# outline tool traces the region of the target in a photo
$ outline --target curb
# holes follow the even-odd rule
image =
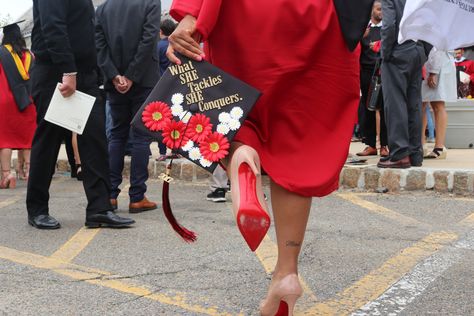
[[[418,167],[405,169],[380,169],[375,166],[345,166],[341,172],[340,183],[341,188],[357,189],[367,191],[373,191],[379,188],[386,188],[389,192],[396,193],[403,191],[419,191],[432,190],[436,192],[445,193],[450,192],[459,195],[474,195],[474,170],[451,169],[419,168]]]
[[[389,192],[396,193],[403,191],[420,191],[431,190],[442,193],[452,193],[465,196],[474,195],[474,170],[452,169],[421,168],[395,169],[382,169],[378,168],[374,165],[354,166],[345,165],[341,172],[340,179],[340,187],[343,189],[355,189],[363,191],[374,191],[380,188],[386,188]],[[206,181],[210,178],[211,174],[203,169],[190,162],[185,159],[177,159],[173,161],[173,166],[171,176],[177,180],[193,182],[201,182]],[[164,162],[159,162],[151,158],[148,166],[150,179],[159,179],[160,174],[165,172],[168,161]],[[68,161],[64,159],[57,160],[57,172],[63,173],[70,172]],[[130,171],[130,158],[126,156],[124,167],[123,175],[128,178]],[[269,183],[269,179],[265,175],[264,184]],[[16,158],[12,163],[16,166]]]

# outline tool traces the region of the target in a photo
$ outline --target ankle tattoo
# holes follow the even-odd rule
[[[301,246],[301,242],[291,241],[286,241],[286,246],[289,247],[299,247]]]

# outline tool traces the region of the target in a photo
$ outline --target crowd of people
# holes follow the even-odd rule
[[[381,55],[381,49],[384,45],[383,41],[392,41],[384,46],[390,50],[400,50],[400,60],[406,60],[409,52],[401,49],[393,40],[389,33],[398,34],[389,30],[384,32],[382,25],[401,21],[389,21],[383,20],[382,0],[375,0],[369,24],[361,42],[360,72],[361,94],[358,119],[358,124],[355,129],[354,141],[361,140],[366,146],[357,156],[364,157],[380,155],[381,159],[380,167],[386,167],[384,160],[391,156],[390,160],[398,161],[406,155],[406,149],[411,146],[412,163],[396,164],[389,164],[390,167],[407,168],[411,166],[420,166],[424,159],[444,159],[448,156],[445,144],[448,117],[446,109],[446,102],[455,102],[459,98],[471,98],[474,94],[474,61],[470,60],[464,56],[474,48],[460,49],[450,52],[439,50],[435,47],[428,51],[424,45],[423,50],[428,54],[426,63],[420,67],[414,68],[413,79],[409,81],[415,85],[413,90],[410,94],[406,83],[397,82],[397,89],[403,88],[403,94],[398,93],[393,94],[393,78],[403,78],[407,69],[400,67],[393,69],[388,67],[391,63]],[[376,110],[370,108],[368,97],[371,93],[373,88],[373,77],[382,75],[382,90],[383,98],[379,98]],[[418,146],[418,140],[408,140],[412,137],[416,139],[416,130],[420,130],[420,137],[423,153],[423,159],[417,155],[412,155],[414,148]],[[409,126],[400,122],[401,118],[412,121],[413,133],[405,128]],[[422,107],[418,107],[419,100],[414,99],[403,102],[411,96],[418,98],[419,91],[421,94]],[[390,18],[392,18],[392,8],[386,8]],[[392,72],[388,76],[383,74],[383,68],[387,68],[384,72]],[[400,146],[405,153],[399,154]],[[429,142],[434,143],[434,147],[428,146]],[[401,104],[408,106],[406,111]],[[405,134],[402,141],[400,133]],[[387,35],[382,39],[383,32]],[[421,89],[416,85],[421,84]],[[404,127],[402,132],[399,127]],[[419,128],[421,117],[421,128]]]
[[[94,10],[91,0],[77,0],[69,3],[57,0],[33,0],[34,25],[30,52],[16,22],[3,28],[4,35],[0,52],[0,127],[1,189],[15,188],[18,179],[27,181],[26,206],[29,224],[38,229],[59,229],[61,224],[49,212],[49,190],[61,144],[66,143],[72,175],[82,181],[87,199],[85,227],[129,227],[136,221],[116,215],[123,180],[124,156],[131,156],[128,212],[137,213],[158,209],[158,204],[146,198],[151,138],[130,126],[131,121],[170,63],[181,63],[176,51],[197,61],[205,59],[263,92],[231,145],[229,158],[214,172],[208,201],[224,202],[231,183],[234,216],[242,234],[252,250],[258,247],[269,226],[268,208],[261,187],[261,166],[271,179],[271,200],[277,235],[278,259],[268,293],[260,308],[261,315],[290,315],[302,291],[298,278],[298,257],[302,247],[313,196],[325,196],[337,189],[341,169],[347,156],[357,108],[362,141],[368,146],[358,156],[381,156],[377,166],[381,168],[406,168],[422,165],[423,159],[446,159],[445,137],[447,124],[446,103],[474,95],[474,64],[461,49],[451,52],[441,51],[422,41],[398,43],[397,38],[405,0],[318,1],[304,0],[287,3],[286,9],[251,0],[229,2],[201,0],[175,0],[170,13],[180,24],[168,19],[160,22],[161,5],[159,0],[109,0]],[[44,119],[58,81],[60,94],[66,98],[78,91],[97,97],[83,135],[74,134]],[[434,149],[424,151],[425,131],[432,110],[434,114]],[[19,150],[16,178],[11,171],[12,149]],[[167,160],[166,147],[160,143],[158,161]],[[382,95],[374,92],[375,83],[380,78],[382,87]],[[298,12],[309,12],[303,19]],[[330,59],[326,56],[329,49],[333,52]],[[246,16],[246,23],[242,24],[241,16]],[[294,47],[291,54],[284,48]],[[287,27],[299,23],[299,28]]]

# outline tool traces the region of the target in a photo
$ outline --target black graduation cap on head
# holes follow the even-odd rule
[[[179,154],[201,167],[211,172],[216,168],[220,160],[227,156],[230,148],[230,144],[255,103],[262,94],[254,88],[205,61],[198,62],[180,55],[181,65],[171,65],[163,75],[149,96],[132,121],[133,127],[162,142],[175,153]],[[165,181],[163,185],[163,210],[173,229],[187,241],[193,241],[197,238],[194,233],[179,225],[173,215],[171,209],[168,195],[169,189],[170,171],[172,164],[172,159],[165,174],[160,177]]]
[[[6,25],[0,27],[1,28],[3,29],[3,34],[5,35],[13,33],[20,33],[21,35],[21,30],[19,26],[20,23],[25,22],[25,20],[21,20],[13,23],[10,23]]]

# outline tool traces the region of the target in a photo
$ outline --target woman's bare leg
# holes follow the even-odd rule
[[[435,148],[443,148],[445,144],[446,133],[447,125],[447,121],[448,119],[445,104],[445,102],[441,101],[431,102],[434,113],[435,119],[435,128],[436,132],[435,143]]]
[[[275,183],[271,182],[271,198],[278,248],[278,259],[273,278],[275,280],[280,279],[289,274],[298,273],[298,257],[300,253],[303,242],[310,211],[312,198],[304,197],[288,191]]]
[[[426,107],[430,105],[428,104],[430,103],[424,102],[422,104],[422,131],[421,138],[422,146],[424,146],[426,142],[426,138],[425,133],[427,126],[428,121],[426,111]]]
[[[0,150],[0,160],[2,175],[1,179],[3,180],[4,179],[10,175],[11,164],[12,150],[13,149],[3,148],[1,149]]]

